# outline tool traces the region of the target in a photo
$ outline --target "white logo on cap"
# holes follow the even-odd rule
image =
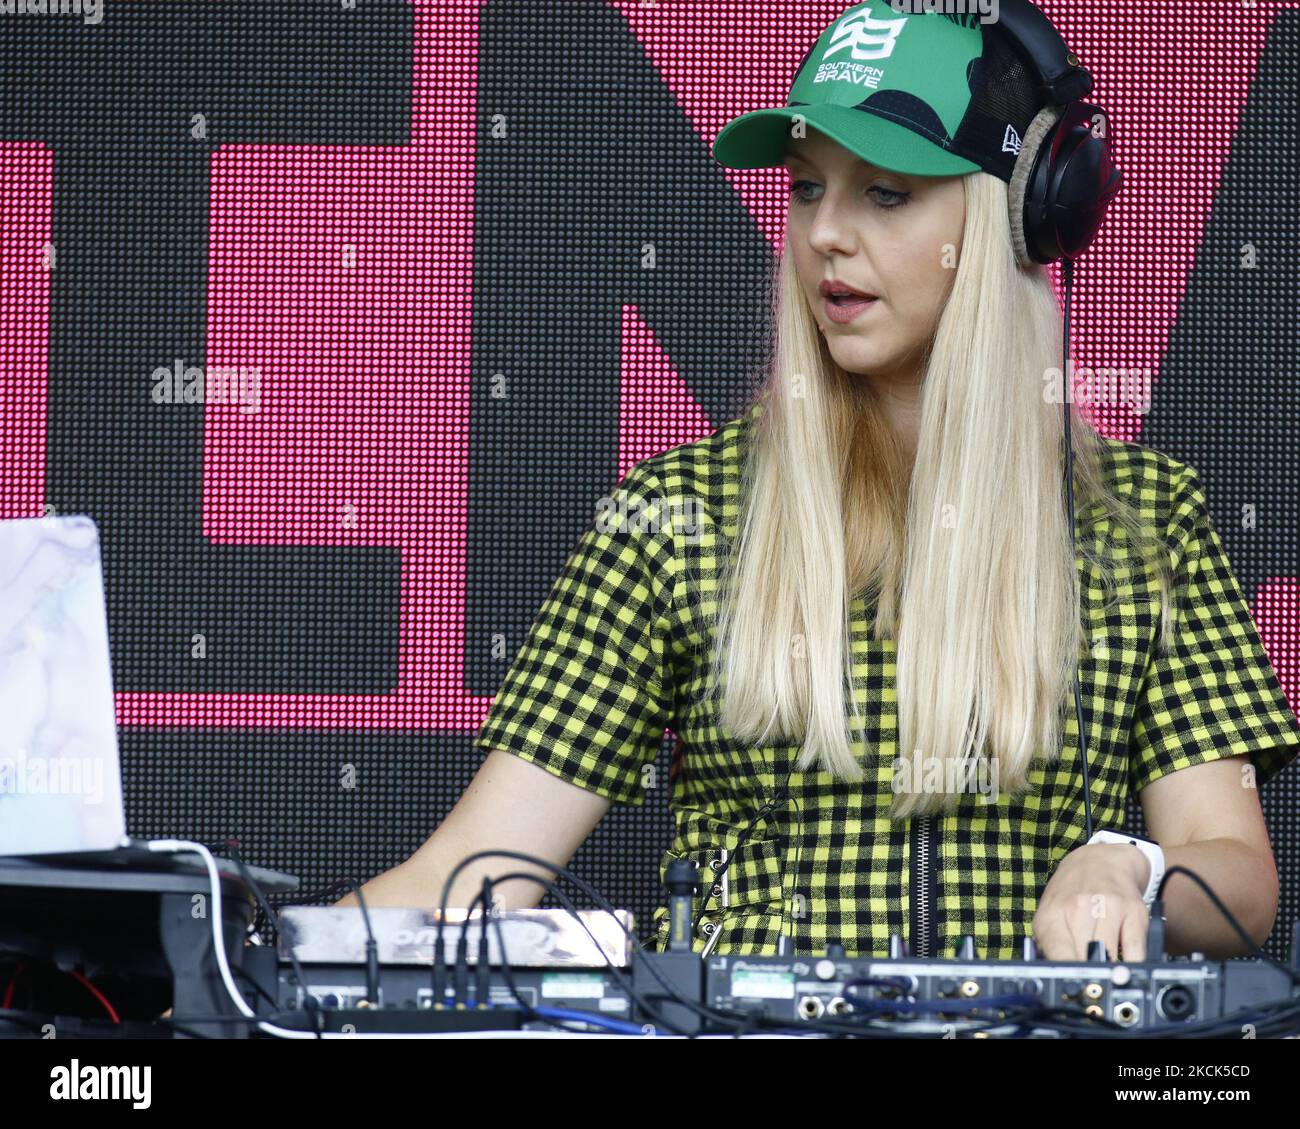
[[[907,21],[907,16],[896,20],[886,19],[873,19],[866,10],[847,14],[836,24],[831,36],[832,44],[824,53],[823,60],[846,48],[850,48],[852,58],[856,60],[876,60],[888,58],[892,55],[899,34]]]
[[[1009,123],[1006,128],[1002,145],[1002,151],[1019,154],[1022,147],[1022,140],[1014,128]]]

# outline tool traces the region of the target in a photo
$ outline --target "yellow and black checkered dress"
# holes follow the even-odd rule
[[[705,701],[719,567],[738,527],[741,465],[760,404],[704,440],[676,447],[633,466],[614,495],[618,505],[596,518],[554,583],[475,740],[481,750],[504,749],[616,802],[639,804],[659,785],[654,765],[667,727],[679,737],[668,787],[676,835],[660,866],[685,855],[703,868],[697,916],[723,850],[730,851],[764,799],[775,798],[799,751],[798,743],[755,747],[734,742],[719,727],[715,703]],[[794,941],[786,952],[819,953],[836,942],[849,954],[887,955],[891,934],[907,939],[914,955],[935,955],[969,934],[985,959],[1014,959],[1031,928],[1038,897],[1061,857],[1086,839],[1075,712],[1068,709],[1061,757],[1032,771],[1030,791],[1018,796],[965,794],[957,812],[895,824],[888,818],[897,735],[893,641],[870,638],[868,608],[860,596],[851,607],[852,658],[864,727],[865,779],[838,783],[827,773],[790,774],[789,798],[758,826],[726,871],[726,899],[715,896],[694,943],[698,951],[716,926],[718,953],[774,953],[782,931]],[[1092,646],[1079,667],[1088,741],[1093,827],[1123,827],[1128,796],[1166,773],[1208,760],[1250,753],[1259,784],[1275,776],[1300,751],[1300,733],[1210,519],[1205,495],[1193,468],[1141,445],[1105,440],[1106,471],[1165,535],[1175,566],[1176,641],[1165,657],[1154,653],[1160,591],[1140,567],[1110,602],[1093,570],[1080,560],[1079,575]],[[654,914],[656,948],[666,943],[666,906]],[[1112,531],[1094,523],[1088,536]]]

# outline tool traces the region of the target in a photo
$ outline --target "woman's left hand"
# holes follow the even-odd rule
[[[1041,894],[1032,927],[1041,958],[1051,960],[1086,960],[1088,942],[1095,939],[1103,940],[1110,960],[1139,961],[1145,959],[1149,911],[1141,898],[1149,878],[1150,863],[1143,853],[1129,844],[1099,843],[1077,847],[1065,856]]]

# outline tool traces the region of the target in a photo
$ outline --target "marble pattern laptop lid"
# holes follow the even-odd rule
[[[0,521],[0,856],[116,849],[126,836],[99,534],[91,517],[77,515]]]

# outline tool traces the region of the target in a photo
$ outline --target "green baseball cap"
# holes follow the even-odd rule
[[[865,161],[889,171],[925,176],[951,176],[984,170],[1009,182],[1028,126],[1046,102],[1029,63],[1005,34],[974,16],[915,10],[921,5],[900,0],[871,0],[850,7],[822,32],[797,69],[786,106],[745,113],[726,124],[715,139],[712,156],[723,166],[742,169],[779,166],[799,123],[818,130]]]

